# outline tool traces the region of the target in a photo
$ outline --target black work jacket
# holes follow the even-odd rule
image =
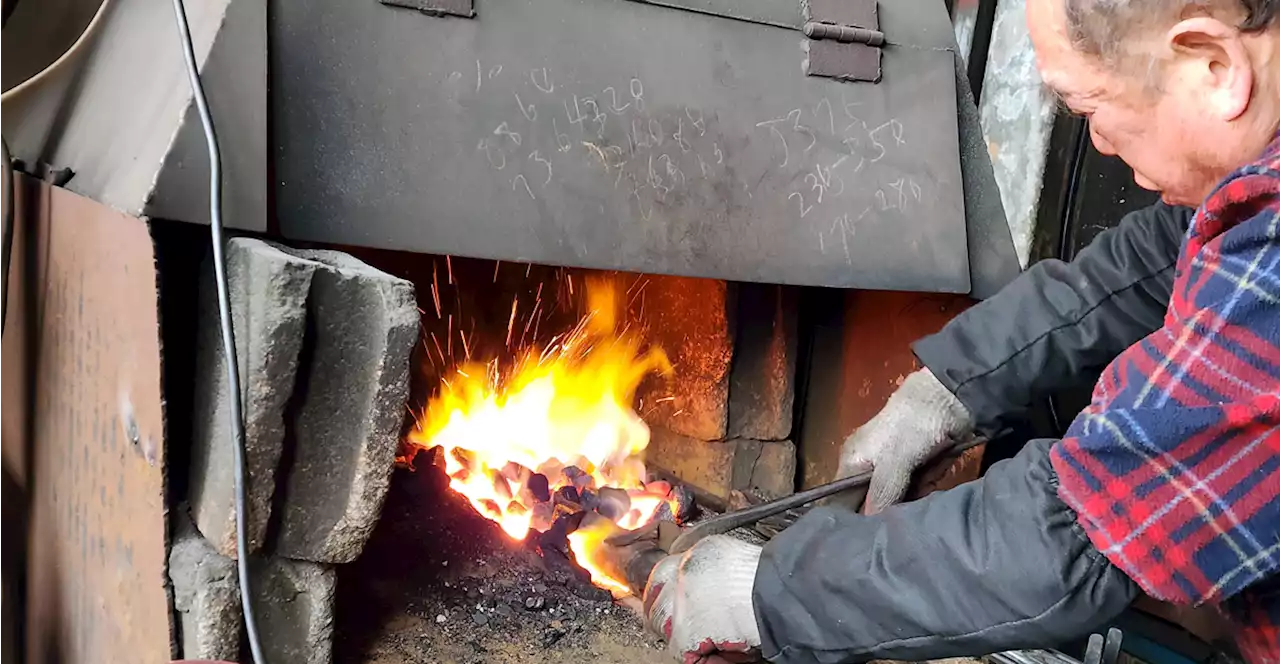
[[[1059,644],[1082,635],[1113,618],[1138,596],[1139,588],[1090,544],[1069,508],[1057,496],[1057,479],[1047,457],[1054,440],[1035,440],[1012,459],[994,464],[981,480],[867,517],[832,508],[817,508],[766,545],[754,585],[755,610],[767,659],[788,664],[863,661],[873,659],[922,660]],[[1160,326],[1170,298],[1174,267],[1192,210],[1159,204],[1127,215],[1118,227],[1102,233],[1071,262],[1039,261],[994,296],[958,316],[941,331],[914,344],[915,355],[967,406],[981,429],[995,430],[1003,419],[1024,413],[1033,403],[1060,389],[1086,386],[1119,353]]]

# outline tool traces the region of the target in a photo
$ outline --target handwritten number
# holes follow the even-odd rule
[[[631,134],[633,143],[636,148],[647,148],[649,145],[647,141],[642,142],[641,137],[641,133],[637,129],[637,119],[633,118],[631,122]]]
[[[579,125],[581,131],[583,122],[587,117],[581,114],[578,97],[574,94],[574,110],[577,116],[575,119],[575,113],[571,113],[566,99],[563,103],[568,118],[570,123]]]
[[[523,185],[532,201],[536,199],[523,174],[518,174],[513,180],[513,191],[517,191],[517,182]]]
[[[486,158],[490,165],[497,170],[501,170],[505,167],[506,163],[505,153],[500,150],[497,151],[497,155],[502,158],[498,163],[493,159],[494,151],[492,146],[487,139],[481,139],[478,144],[477,150],[482,150],[486,153]]]
[[[788,113],[787,118],[793,120],[793,130],[799,133],[803,133],[809,136],[811,140],[809,146],[805,148],[806,154],[816,143],[816,137],[812,131],[806,126],[801,124],[800,120],[802,112],[801,109],[794,109]]]
[[[583,100],[583,105],[590,105],[593,112],[592,120],[598,123],[598,127],[597,138],[604,138],[605,122],[608,116],[601,112],[594,98],[588,97]]]
[[[698,136],[707,136],[707,120],[703,120],[703,111],[698,110],[698,116],[694,117],[694,110],[690,109],[685,109],[685,116],[689,117],[689,122],[694,123],[694,129],[698,129]]]
[[[503,122],[494,130],[493,134],[507,136],[516,146],[520,146],[522,143],[522,139],[519,133],[510,130],[507,122]]]
[[[667,174],[673,183],[677,181],[681,184],[685,184],[687,182],[684,174],[681,169],[679,169],[668,155],[664,154],[660,156],[660,161],[666,159],[666,170]]]
[[[563,153],[569,152],[572,146],[571,140],[568,135],[560,132],[556,123],[556,119],[552,117],[553,131],[555,134],[559,151]]]
[[[649,134],[652,141],[652,145],[661,146],[664,140],[664,136],[662,132],[661,123],[657,120],[650,118],[647,124]]]
[[[547,169],[547,174],[546,179],[542,186],[543,188],[552,181],[552,166],[549,160],[543,158],[538,150],[534,150],[530,155],[530,159],[536,162],[544,165]]]
[[[897,190],[898,194],[898,209],[905,209],[905,193],[903,188],[905,183],[904,179],[900,178],[898,180],[890,183],[889,186]]]
[[[798,192],[792,192],[788,197],[788,199],[794,198],[798,199],[798,201],[800,212],[800,218],[804,218],[812,209],[812,206],[805,207],[803,196]]]
[[[526,119],[531,122],[537,120],[537,113],[534,105],[530,104],[526,107],[522,102],[518,94],[513,91],[518,107]]]
[[[811,190],[817,191],[817,204],[822,204],[823,194],[825,188],[816,175],[812,173],[806,173],[805,181],[811,183]]]
[[[604,151],[606,155],[614,155],[616,159],[613,163],[610,163],[606,157],[606,169],[611,168],[617,168],[621,169],[625,164],[623,156],[623,151],[620,146],[610,145],[605,147]]]
[[[530,70],[530,79],[536,88],[545,93],[549,94],[554,91],[554,85],[549,79],[546,67],[539,69]],[[541,71],[541,83],[539,82],[537,74]]]
[[[632,78],[630,82],[630,90],[635,106],[638,111],[643,111],[645,108],[643,97],[644,90],[642,81],[637,78]]]
[[[784,157],[779,167],[785,167],[789,162],[789,149],[784,135],[776,128],[776,123],[787,120],[785,118],[778,119],[757,123],[756,127],[767,127],[778,139],[783,147]]]
[[[683,137],[684,128],[683,127],[683,118],[678,118],[678,126],[677,131],[673,134],[673,138],[677,143],[683,153],[688,153],[691,149],[691,145]]]
[[[885,211],[893,208],[888,202],[885,194],[882,189],[877,189],[876,194],[876,199],[880,205],[880,210]]]
[[[612,86],[608,86],[604,90],[610,97],[609,109],[616,114],[621,115],[626,109],[630,107],[630,103],[625,104],[621,107],[618,107],[616,89]]]

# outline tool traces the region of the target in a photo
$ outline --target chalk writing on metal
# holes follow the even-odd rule
[[[550,81],[547,70],[544,66],[543,68],[537,69],[530,70],[530,80],[537,89],[544,93],[550,94],[554,92],[554,84]]]

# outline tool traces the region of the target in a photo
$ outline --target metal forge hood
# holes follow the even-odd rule
[[[271,24],[276,206],[281,232],[289,238],[517,261],[771,283],[966,293],[971,291],[970,246],[976,243],[966,221],[966,200],[996,200],[993,218],[1008,242],[985,155],[962,178],[961,114],[972,137],[978,129],[966,89],[957,96],[957,56],[945,7],[935,0],[854,1],[720,0],[483,0],[393,0],[423,11],[363,1],[275,2]]]

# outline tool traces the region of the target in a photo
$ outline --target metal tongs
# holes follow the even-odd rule
[[[833,495],[869,484],[873,472],[866,471],[778,499],[720,515],[683,529],[673,538],[675,530],[670,522],[653,522],[642,528],[607,540],[610,544],[623,545],[642,539],[655,539],[663,549],[672,554],[686,551],[699,541],[711,535],[723,534],[778,514]],[[954,457],[973,447],[988,441],[985,437],[972,436],[946,449],[938,458]]]

